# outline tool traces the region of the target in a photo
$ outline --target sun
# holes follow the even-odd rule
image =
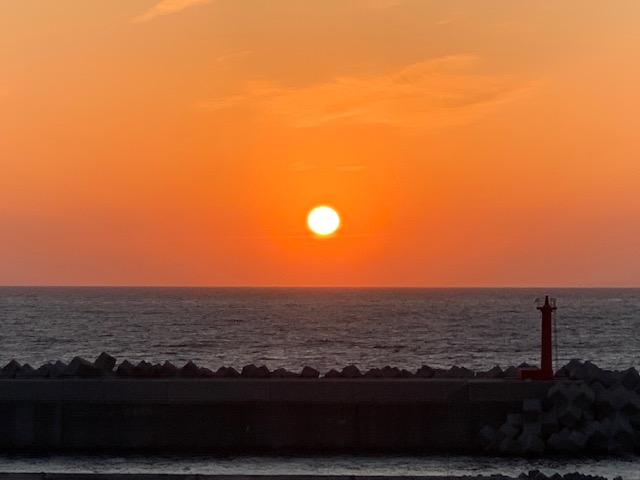
[[[340,225],[340,218],[337,212],[333,208],[326,206],[319,206],[312,209],[308,215],[307,222],[309,229],[316,234],[322,236],[326,236],[335,232]]]

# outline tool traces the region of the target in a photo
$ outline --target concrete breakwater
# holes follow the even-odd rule
[[[387,367],[363,373],[353,366],[320,377],[318,372],[307,367],[298,374],[264,376],[266,368],[251,366],[229,375],[229,368],[213,372],[190,363],[179,369],[167,363],[161,365],[121,363],[117,368],[115,359],[103,353],[94,363],[77,358],[67,365],[60,362],[36,369],[11,362],[0,371],[0,449],[160,451],[290,451],[483,452],[516,455],[607,453],[640,452],[640,378],[634,368],[619,373],[603,370],[590,363],[573,361],[558,371],[555,381],[520,381],[494,368],[497,379],[456,368],[440,372],[425,366],[413,373]],[[464,377],[453,378],[454,372],[463,372]]]

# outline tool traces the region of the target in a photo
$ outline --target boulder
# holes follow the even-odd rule
[[[302,378],[318,378],[319,376],[319,371],[311,367],[307,366],[305,366],[302,370],[300,374],[301,379]]]
[[[81,357],[77,356],[72,359],[72,360],[67,366],[61,374],[61,377],[74,378],[91,378],[105,376],[104,372],[97,368],[93,363],[86,360]]]
[[[380,374],[381,372],[381,378],[402,378],[402,372],[396,367],[395,367],[386,366],[381,369]]]
[[[154,365],[143,360],[136,364],[131,371],[130,376],[137,378],[152,378],[155,372]]]
[[[509,366],[505,371],[504,369],[503,376],[505,378],[517,378],[518,376],[518,369],[514,366]]]
[[[366,378],[380,378],[382,375],[381,369],[377,368],[373,368],[369,370],[364,374],[365,379]]]
[[[67,366],[68,365],[63,362],[58,360],[56,363],[51,366],[51,368],[48,373],[49,378],[58,378],[62,377],[64,371],[66,370]]]
[[[222,367],[216,371],[216,376],[219,376],[225,378],[239,378],[241,375],[235,368],[231,367],[224,367],[225,366]]]
[[[179,371],[179,376],[189,378],[198,378],[200,375],[200,369],[193,361],[189,360]]]
[[[560,424],[570,429],[572,429],[577,426],[580,422],[582,418],[582,411],[579,407],[572,403],[569,403],[565,405],[558,408],[557,413],[557,417]]]
[[[414,376],[417,378],[432,378],[434,375],[434,370],[430,367],[426,365],[423,365],[415,372]]]
[[[544,412],[541,416],[541,434],[547,437],[556,432],[560,429],[560,427],[557,416],[557,411],[553,410],[548,412]]]
[[[326,378],[337,378],[341,377],[341,374],[335,369],[331,369],[323,375]]]
[[[36,368],[35,375],[38,378],[50,378],[50,374],[53,367],[54,366],[50,363],[45,363],[37,369]]]
[[[114,368],[116,364],[116,359],[110,355],[103,351],[97,358],[94,362],[95,367],[107,374],[112,374]]]
[[[283,368],[279,368],[271,372],[271,377],[274,378],[296,378],[301,376],[295,372],[291,372]]]
[[[584,410],[593,408],[595,402],[596,396],[594,390],[589,387],[586,383],[581,382],[574,387],[573,396],[572,400],[575,405]]]
[[[38,375],[36,375],[36,370],[27,363],[23,364],[20,369],[15,372],[14,378],[19,379],[23,379],[34,378]]]
[[[340,374],[340,377],[345,378],[359,378],[363,377],[363,375],[358,368],[354,365],[350,365],[348,366],[343,368]]]
[[[170,378],[175,377],[179,375],[179,369],[169,361],[165,361],[160,367],[157,371],[157,376],[164,378]]]
[[[546,445],[549,451],[553,453],[575,453],[568,450],[568,446],[567,448],[569,435],[571,434],[570,430],[565,428],[561,430],[550,435],[547,441]]]
[[[122,377],[131,377],[133,373],[134,365],[130,362],[128,360],[124,360],[117,368],[116,371],[116,375]]]
[[[0,372],[0,378],[14,378],[17,371],[23,366],[13,358]]]
[[[538,399],[524,399],[523,402],[522,411],[525,423],[535,421],[539,421],[543,410],[541,401]]]
[[[520,447],[522,454],[526,456],[540,456],[544,453],[545,447],[545,443],[542,438],[538,433],[538,435],[524,431],[523,430],[523,434],[518,438],[518,443]]]

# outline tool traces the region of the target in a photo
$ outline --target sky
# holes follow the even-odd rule
[[[539,0],[531,3],[502,0],[11,0],[0,2],[0,285],[361,286],[498,287],[551,286],[640,287],[640,3],[636,0]],[[330,205],[339,212],[342,222],[337,233],[322,239],[307,229],[306,214],[316,205]]]

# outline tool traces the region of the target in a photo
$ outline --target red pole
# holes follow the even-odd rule
[[[541,344],[541,373],[544,378],[549,379],[553,379],[552,350],[552,312],[556,310],[556,306],[550,304],[548,295],[547,295],[543,306],[536,308],[542,312]]]

